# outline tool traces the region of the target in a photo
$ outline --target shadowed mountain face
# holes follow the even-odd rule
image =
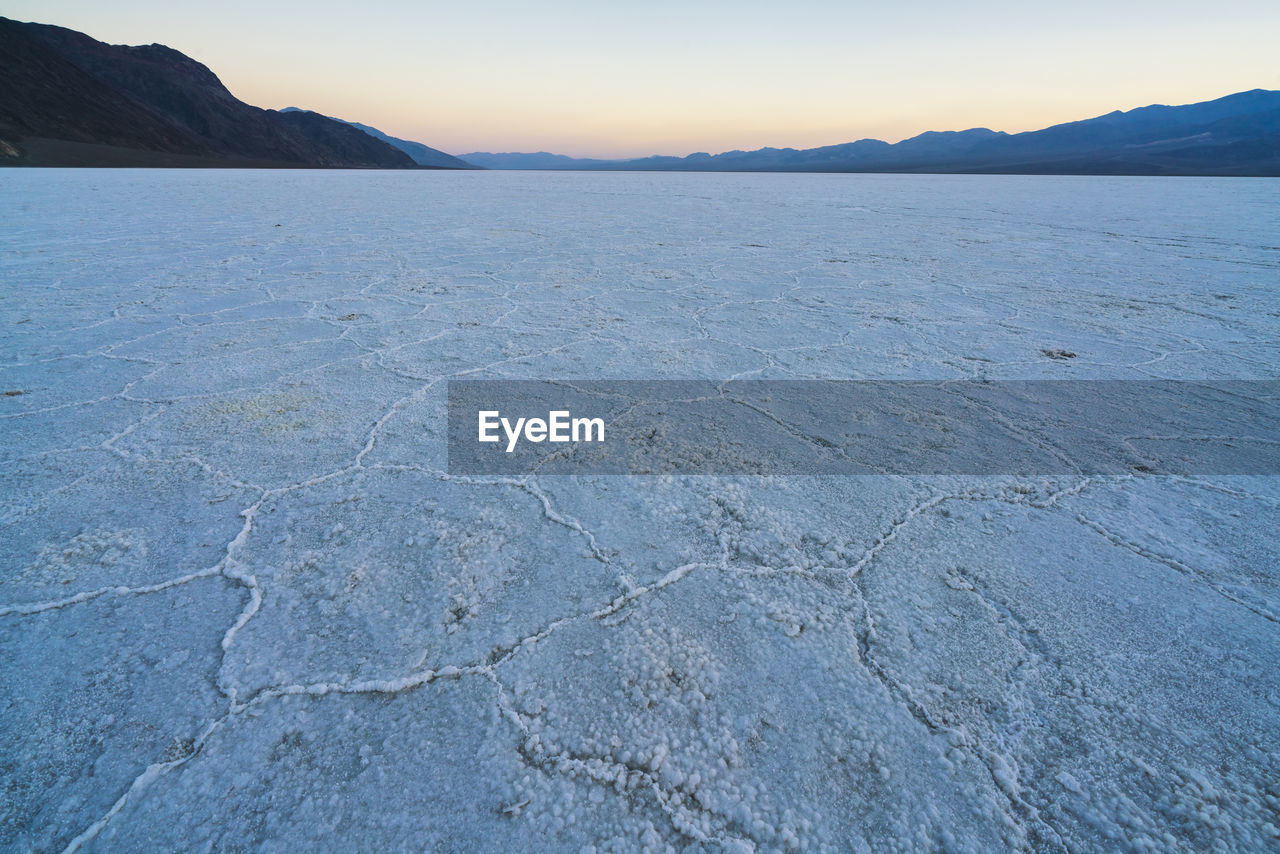
[[[141,165],[348,167],[413,168],[416,163],[402,151],[351,126],[313,113],[281,113],[251,106],[236,99],[206,66],[161,44],[135,47],[107,45],[73,30],[0,18],[0,50],[6,58],[0,66],[0,162],[34,165]]]
[[[683,157],[657,157],[616,161],[584,160],[549,154],[466,154],[467,161],[495,169],[578,169],[690,171],[787,171],[1174,175],[1280,175],[1280,91],[1252,90],[1207,102],[1181,106],[1151,106],[1014,135],[983,129],[948,132],[927,132],[895,144],[870,139],[810,149],[772,148],[716,154],[698,153]]]
[[[420,166],[432,168],[467,169],[477,168],[475,165],[424,144],[391,136],[373,127],[361,123],[326,117],[358,129],[375,138],[381,140],[406,153]],[[296,107],[287,107],[280,111],[283,115],[306,112]]]

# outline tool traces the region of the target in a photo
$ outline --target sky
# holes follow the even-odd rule
[[[0,0],[0,15],[65,26],[115,44],[164,43],[208,65],[237,98],[268,109],[295,106],[366,124],[456,154],[478,151],[548,151],[576,156],[624,157],[778,147],[806,148],[871,137],[893,142],[921,132],[979,127],[1015,132],[1156,103],[1191,103],[1253,88],[1280,89],[1280,2],[1084,1],[1069,3],[906,0],[895,2],[674,2],[568,1],[458,3],[400,0],[282,2],[233,0],[196,4],[159,0]]]

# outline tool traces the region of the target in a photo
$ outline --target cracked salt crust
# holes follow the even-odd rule
[[[3,398],[0,614],[7,751],[0,808],[0,846],[36,850],[251,848],[674,850],[1262,850],[1280,843],[1280,689],[1275,478],[794,478],[456,477],[445,472],[443,401],[448,378],[1119,378],[1274,377],[1280,364],[1272,188],[1264,181],[858,176],[287,173],[8,170],[0,189],[26,206],[1,236],[10,298],[0,303],[0,387],[24,392]]]

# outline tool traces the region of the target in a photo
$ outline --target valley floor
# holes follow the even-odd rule
[[[449,378],[1264,378],[1280,375],[1280,253],[1275,180],[914,176],[30,170],[0,172],[0,239],[0,767],[0,846],[8,850],[859,851],[1259,851],[1280,846],[1280,477],[459,477],[447,473],[444,398]]]

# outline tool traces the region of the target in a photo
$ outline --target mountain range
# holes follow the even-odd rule
[[[1012,135],[983,128],[945,132],[930,131],[894,144],[872,139],[808,149],[772,148],[716,154],[696,153],[683,158],[659,156],[628,160],[577,159],[541,152],[536,154],[479,152],[462,155],[468,162],[490,169],[562,169],[593,170],[869,172],[1184,175],[1280,175],[1280,91],[1256,89],[1201,103],[1178,106],[1150,106]]]
[[[393,137],[375,128],[292,107],[280,111],[261,109],[237,100],[208,67],[159,43],[135,47],[105,44],[72,29],[0,19],[0,165],[65,166],[175,166],[595,170],[662,171],[763,171],[1280,176],[1280,91],[1256,89],[1205,102],[1179,106],[1154,105],[1013,135],[984,128],[921,134],[894,144],[871,139],[807,149],[777,148],[618,160],[586,159],[548,153],[473,153],[456,157],[418,142]]]

